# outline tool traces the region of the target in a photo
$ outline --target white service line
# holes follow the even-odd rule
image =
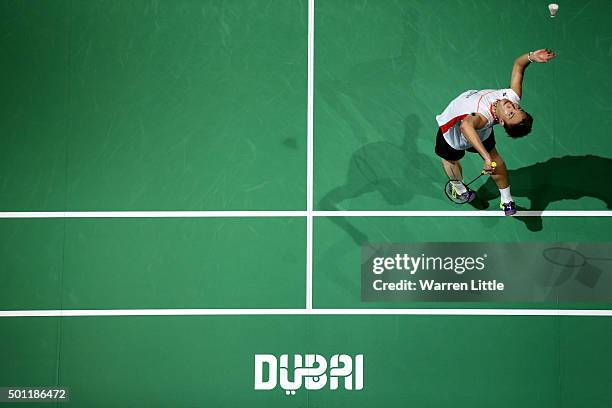
[[[270,217],[295,217],[299,218],[326,217],[464,217],[504,217],[503,212],[499,211],[408,211],[311,211],[284,211],[279,211],[94,211],[42,212],[0,212],[0,219],[61,218],[247,218]],[[612,211],[590,211],[554,210],[548,211],[520,211],[514,216],[523,217],[612,217]]]
[[[612,317],[612,310],[552,309],[110,309],[106,310],[24,310],[0,311],[0,318],[7,317],[79,317],[112,316],[275,316],[318,315],[351,316],[388,315],[437,316],[579,316]]]
[[[308,5],[308,25],[307,68],[307,200],[306,207],[307,211],[306,224],[306,295],[305,303],[307,311],[312,309],[313,249],[313,230],[314,190],[313,186],[314,168],[313,160],[314,148],[313,132],[314,100],[314,14],[315,0],[309,0]]]

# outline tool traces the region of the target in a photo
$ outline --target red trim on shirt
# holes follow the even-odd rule
[[[464,117],[468,116],[468,114],[464,114],[462,115],[456,116],[440,127],[440,129],[443,134],[445,133],[453,126],[459,121],[463,119]]]
[[[493,119],[493,122],[496,123],[497,123],[496,116],[493,111],[493,104],[490,104],[489,110]]]

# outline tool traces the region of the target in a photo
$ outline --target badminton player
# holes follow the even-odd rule
[[[506,215],[516,214],[516,207],[511,195],[507,169],[495,146],[494,124],[502,125],[509,137],[516,138],[525,136],[531,132],[533,118],[520,107],[523,77],[526,68],[532,63],[545,63],[557,56],[551,50],[542,49],[519,56],[514,62],[509,89],[468,90],[453,100],[440,115],[435,116],[439,127],[437,134],[435,151],[442,159],[442,164],[445,171],[458,195],[462,195],[467,202],[472,201],[477,195],[463,184],[462,168],[460,162],[466,151],[480,154],[483,160],[483,171],[490,173],[500,192],[501,198],[500,206]],[[493,170],[491,162],[496,162],[497,166]]]

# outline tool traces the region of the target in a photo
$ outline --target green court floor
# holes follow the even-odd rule
[[[34,384],[69,384],[73,395],[68,406],[233,407],[240,405],[275,407],[381,406],[402,407],[409,405],[435,407],[463,406],[468,407],[606,407],[611,399],[607,380],[612,359],[608,347],[612,329],[608,321],[600,318],[568,317],[460,317],[388,316],[258,317],[145,317],[55,318],[0,319],[0,328],[12,336],[3,338],[0,356],[5,362],[0,378],[3,383]],[[365,360],[364,389],[358,392],[298,390],[295,396],[286,396],[281,390],[255,392],[252,388],[253,367],[252,358],[255,353],[299,353],[313,349],[320,353],[362,353],[370,358]]]
[[[612,123],[610,108],[604,96],[612,90],[607,77],[608,67],[612,62],[610,31],[606,12],[612,7],[607,1],[567,2],[557,20],[549,19],[545,1],[516,1],[509,7],[504,1],[447,2],[401,1],[365,1],[337,0],[317,2],[316,26],[315,91],[315,201],[324,209],[369,210],[393,209],[420,210],[450,210],[452,205],[439,198],[445,181],[438,158],[433,152],[437,125],[434,119],[455,97],[467,89],[508,88],[513,60],[524,50],[549,47],[557,52],[558,58],[545,65],[529,66],[525,75],[522,105],[534,118],[534,132],[521,140],[511,140],[500,127],[496,132],[497,147],[510,170],[511,183],[516,192],[518,205],[532,209],[609,209],[612,202],[611,194],[602,192],[599,175],[612,170],[612,150],[607,131]],[[476,154],[464,161],[465,174],[478,174],[481,163]],[[553,189],[573,192],[572,197],[555,196],[555,191],[544,192],[535,186],[539,181]]]
[[[0,387],[65,386],[71,389],[70,403],[21,403],[16,406],[127,407],[462,407],[609,408],[612,404],[610,384],[612,317],[563,315],[568,311],[610,311],[610,302],[362,302],[360,294],[360,249],[366,243],[457,242],[531,243],[548,242],[610,243],[610,213],[555,214],[550,211],[606,211],[612,208],[607,176],[612,171],[611,112],[606,96],[612,91],[607,72],[612,61],[611,2],[600,0],[563,4],[556,20],[549,19],[544,1],[315,0],[313,201],[308,204],[307,103],[308,1],[255,0],[7,1],[0,3],[0,83],[2,87],[0,129]],[[458,208],[443,196],[444,175],[434,151],[435,116],[463,90],[507,87],[513,59],[524,51],[552,47],[559,57],[547,65],[530,66],[525,78],[524,106],[535,118],[533,134],[513,141],[496,129],[499,150],[508,164],[514,195],[521,210],[544,210],[544,214],[510,218],[478,216],[457,217],[435,211],[497,211],[497,192],[489,179],[478,185],[479,203]],[[298,389],[295,395],[254,389],[254,355],[364,355],[363,390]],[[245,214],[231,217],[137,218],[32,217],[8,218],[6,212],[239,211]],[[6,317],[18,311],[126,311],[112,316]],[[328,216],[318,211],[430,211],[423,216]],[[199,315],[133,316],[134,310],[206,310]],[[454,309],[453,315],[394,314],[399,309]],[[309,260],[312,264],[312,307],[332,312],[306,314]],[[465,174],[478,174],[480,161],[473,155],[464,161]],[[502,315],[467,315],[473,309],[517,311]],[[312,258],[307,252],[309,220],[312,214]],[[276,216],[260,217],[252,211],[277,211]]]
[[[63,0],[55,3],[7,1],[1,5],[3,26],[2,82],[4,90],[2,124],[0,210],[138,210],[215,209],[234,210],[257,209],[274,210],[305,209],[306,156],[305,152],[306,114],[306,41],[307,25],[305,3],[277,1],[262,7],[259,1],[129,1],[99,1],[87,2]]]

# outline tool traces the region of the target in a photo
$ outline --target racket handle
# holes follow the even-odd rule
[[[491,168],[495,169],[497,165],[497,163],[493,161],[492,163],[491,161]],[[483,175],[487,173],[485,170],[482,170],[481,175]]]

